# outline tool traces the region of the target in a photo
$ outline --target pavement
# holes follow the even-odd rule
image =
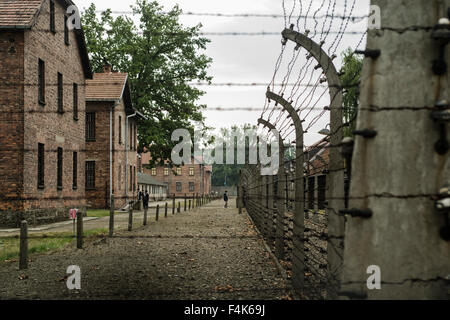
[[[262,239],[246,213],[239,214],[234,205],[225,210],[222,201],[216,201],[190,211],[168,216],[161,215],[158,222],[153,215],[147,226],[142,226],[139,215],[135,214],[137,226],[132,231],[118,230],[113,238],[105,237],[86,239],[83,249],[76,249],[73,243],[60,250],[44,254],[30,254],[29,269],[19,270],[17,261],[0,262],[0,299],[65,299],[72,300],[113,299],[127,300],[131,299],[158,300],[275,300],[291,299],[292,295],[290,287],[267,250]],[[79,266],[81,273],[81,289],[70,290],[67,285],[69,275],[67,271],[69,266]],[[127,220],[127,215],[117,215],[117,224],[121,226],[122,220]],[[86,225],[107,221],[103,219],[88,221]]]

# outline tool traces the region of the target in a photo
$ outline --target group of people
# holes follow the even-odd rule
[[[142,191],[139,191],[138,194],[138,198],[139,202],[141,199],[143,202],[144,209],[148,209],[149,199],[149,194],[146,190],[144,194]]]
[[[138,194],[138,198],[139,202],[141,199],[143,202],[144,209],[146,209],[148,208],[149,200],[149,195],[148,191],[145,191],[145,195],[142,191],[139,191]],[[228,206],[228,200],[229,200],[227,191],[226,190],[223,196],[223,199],[225,203],[224,208],[227,208]]]

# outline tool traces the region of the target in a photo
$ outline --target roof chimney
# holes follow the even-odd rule
[[[111,73],[112,71],[112,66],[109,64],[105,64],[104,69],[104,73]]]

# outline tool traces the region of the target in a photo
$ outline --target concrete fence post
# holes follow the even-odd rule
[[[178,213],[182,212],[181,211],[181,202],[178,202],[177,214]]]
[[[175,194],[172,200],[172,212],[173,216],[175,213],[175,209],[176,205],[175,200],[176,202],[175,196]]]
[[[188,210],[187,209],[187,195],[185,192],[184,199],[184,211]]]
[[[304,160],[303,147],[303,133],[302,122],[297,112],[287,100],[273,92],[267,91],[266,96],[269,100],[275,101],[286,110],[294,125],[296,134],[296,149],[295,170],[294,187],[295,191],[293,239],[292,281],[294,289],[300,292],[304,286],[304,261],[304,230],[303,179],[303,166]]]
[[[133,219],[133,207],[131,201],[129,206],[128,213],[128,231],[132,231]]]
[[[28,224],[25,220],[21,222],[20,235],[20,249],[19,266],[19,270],[28,269]]]
[[[284,38],[289,39],[307,50],[316,60],[322,68],[328,82],[330,98],[330,129],[331,133],[330,140],[331,147],[330,150],[329,173],[327,179],[328,191],[327,189],[328,211],[328,243],[327,247],[329,284],[328,297],[332,299],[337,298],[337,292],[339,287],[342,272],[343,256],[343,240],[345,229],[345,219],[335,212],[344,207],[345,203],[344,198],[345,194],[344,189],[344,160],[337,147],[341,142],[343,138],[342,107],[342,85],[339,76],[333,63],[333,59],[321,48],[323,47],[307,37],[307,36],[289,29],[285,29],[282,34]]]
[[[450,268],[450,242],[439,232],[445,228],[445,210],[439,211],[439,198],[447,202],[449,197],[447,184],[450,176],[450,159],[448,150],[437,148],[436,141],[450,141],[448,120],[450,89],[448,69],[440,67],[450,62],[450,50],[443,51],[442,42],[448,43],[448,24],[433,29],[428,27],[437,25],[440,18],[447,17],[450,1],[404,0],[400,5],[394,1],[372,0],[370,4],[379,6],[383,26],[389,26],[389,30],[368,30],[367,49],[361,52],[365,56],[361,78],[360,99],[352,163],[349,203],[350,210],[341,210],[346,216],[344,260],[341,297],[346,298],[429,300],[448,300],[448,276]],[[381,274],[381,290],[370,290],[367,285],[370,270],[379,270]],[[395,30],[409,30],[412,20],[418,31],[400,32]],[[447,129],[441,131],[441,123],[446,123]]]
[[[165,206],[165,213],[164,214],[166,219],[168,216],[168,204],[166,201]]]
[[[156,219],[155,217],[156,221],[159,221],[159,210],[160,208],[159,203],[156,208]]]
[[[280,135],[279,136],[279,166],[277,175],[278,179],[277,184],[277,195],[272,194],[276,198],[277,210],[275,232],[274,236],[275,238],[275,254],[278,259],[284,259],[285,254],[284,251],[284,236],[285,238],[284,229],[285,206],[284,197],[284,190],[285,186],[284,181],[284,155],[285,151],[284,146],[284,141]],[[257,122],[270,130],[275,130],[279,134],[276,128],[273,124],[263,119],[259,119]],[[272,203],[273,208],[274,203]]]

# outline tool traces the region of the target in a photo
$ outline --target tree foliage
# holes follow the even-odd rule
[[[359,87],[354,85],[360,80],[363,63],[363,59],[354,55],[352,50],[350,48],[342,53],[343,63],[341,70],[341,74],[340,78],[343,86],[345,88],[343,94],[343,123],[350,123],[349,127],[346,127],[344,131],[345,136],[351,136],[353,131],[355,130],[356,122],[356,118],[358,110],[359,98]]]
[[[138,0],[132,8],[133,13],[139,17],[139,24],[127,16],[112,17],[111,10],[104,11],[99,17],[96,13],[96,8],[93,3],[85,12],[82,18],[92,65],[95,72],[102,72],[106,61],[114,70],[128,73],[134,107],[146,116],[147,120],[140,120],[138,133],[140,153],[145,149],[151,152],[153,159],[170,159],[170,153],[175,143],[171,141],[171,134],[175,129],[184,128],[193,131],[194,125],[205,128],[202,110],[207,106],[197,103],[204,92],[188,84],[193,81],[203,81],[210,82],[212,79],[207,72],[212,60],[203,53],[209,40],[199,36],[201,25],[193,27],[185,27],[178,22],[181,11],[177,5],[168,12],[163,12],[163,8],[156,1]]]

